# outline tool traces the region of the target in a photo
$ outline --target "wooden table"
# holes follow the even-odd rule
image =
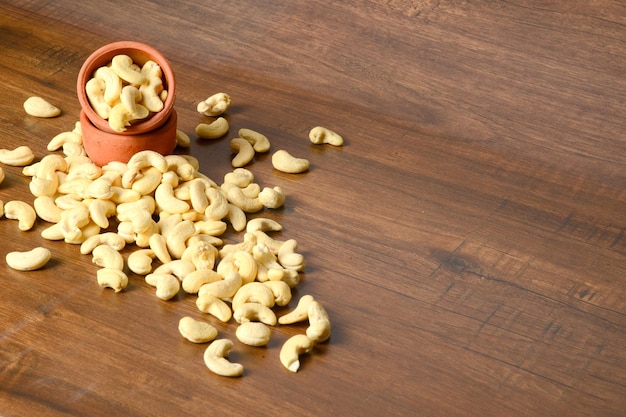
[[[176,2],[135,0],[122,3],[87,1],[7,0],[0,5],[0,131],[4,150],[27,144],[40,161],[52,136],[72,129],[80,114],[75,84],[82,61],[98,47],[117,40],[136,40],[153,46],[169,58],[177,76],[179,128],[191,136],[191,147],[176,149],[199,159],[202,173],[219,183],[231,168],[229,142],[245,126],[268,136],[273,151],[258,155],[247,167],[261,186],[281,186],[288,197],[284,208],[253,214],[278,220],[285,228],[275,237],[295,240],[307,263],[290,305],[275,311],[284,315],[305,294],[312,295],[326,307],[334,326],[330,340],[303,357],[300,370],[295,375],[282,367],[277,356],[286,338],[306,331],[307,323],[274,328],[267,348],[246,347],[235,339],[236,322],[223,323],[197,310],[194,296],[182,294],[169,302],[158,299],[142,277],[129,272],[129,286],[120,293],[98,287],[95,276],[98,267],[74,245],[42,239],[40,232],[51,225],[39,219],[31,231],[20,231],[15,220],[1,219],[0,362],[0,413],[4,416],[116,416],[229,415],[290,416],[623,416],[626,411],[626,95],[626,8],[618,1],[517,2],[411,1]],[[187,315],[206,320],[235,343],[229,358],[245,366],[243,378],[225,378],[211,373],[202,362],[206,345],[189,343],[178,334],[178,319]],[[198,123],[213,120],[196,112],[196,103],[219,91],[232,96],[228,137],[214,141],[199,140],[193,131]],[[4,264],[5,253],[41,245],[51,249],[54,259],[41,271],[16,272]],[[0,200],[34,201],[21,167],[2,166],[7,176],[0,186]],[[281,148],[311,161],[311,169],[303,174],[286,174],[273,170],[270,153]],[[63,109],[61,117],[40,120],[25,114],[21,104],[30,95],[42,95]],[[333,129],[346,138],[344,147],[310,144],[307,132],[317,124]],[[223,237],[226,243],[242,241],[242,235],[229,229]]]

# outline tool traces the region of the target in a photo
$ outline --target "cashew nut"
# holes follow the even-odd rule
[[[198,296],[196,300],[196,305],[198,309],[202,312],[207,313],[215,317],[221,321],[225,323],[231,320],[232,315],[232,311],[226,302],[219,298],[211,294],[204,294]]]
[[[191,140],[189,136],[183,131],[177,128],[176,133],[176,142],[177,146],[184,147],[186,148],[190,146],[191,142]]]
[[[134,111],[130,112],[122,102],[112,107],[109,113],[109,125],[115,132],[124,132],[131,123],[133,121],[143,119],[149,116],[149,110],[144,106],[140,104],[136,104]]]
[[[189,211],[190,207],[188,203],[175,197],[173,187],[169,184],[162,183],[156,188],[155,195],[155,200],[159,208],[164,211],[171,213],[184,213]]]
[[[113,269],[123,270],[124,266],[124,260],[121,254],[116,250],[112,247],[106,244],[102,244],[95,247],[92,251],[92,262],[97,265],[104,268]]]
[[[267,232],[268,231],[278,231],[282,230],[282,225],[276,221],[272,219],[259,217],[260,218],[255,218],[248,221],[246,228],[246,232],[250,232],[248,233],[259,231]]]
[[[335,146],[342,146],[344,142],[341,136],[335,132],[327,128],[320,126],[315,126],[309,133],[309,138],[312,144],[329,144]]]
[[[314,347],[314,342],[305,335],[299,334],[291,337],[282,345],[279,356],[281,364],[288,370],[292,372],[297,372],[300,366],[299,356],[302,354],[307,353]]]
[[[128,256],[127,261],[128,268],[133,272],[139,275],[148,275],[152,270],[152,263],[155,256],[154,252],[150,249],[140,249],[133,252]]]
[[[245,303],[258,303],[270,308],[274,306],[275,302],[275,298],[273,293],[269,287],[260,282],[251,282],[241,286],[232,299],[232,309],[236,311]]]
[[[174,297],[179,293],[180,287],[180,280],[175,276],[171,274],[167,273],[154,273],[146,275],[145,279],[146,283],[152,286],[156,287],[156,296],[163,300],[169,300]]]
[[[26,112],[28,114],[35,117],[45,118],[49,118],[58,116],[62,112],[59,108],[53,105],[46,100],[40,97],[36,96],[32,96],[27,99],[23,104],[24,109]]]
[[[209,97],[205,100],[197,104],[197,111],[202,114],[206,116],[218,116],[222,114],[227,111],[230,107],[231,103],[231,99],[229,95],[225,93],[216,93]]]
[[[319,343],[325,342],[330,336],[331,330],[331,326],[328,314],[324,307],[317,301],[314,301],[308,305],[308,316],[310,324],[306,331],[307,336],[312,340]]]
[[[18,226],[21,231],[28,231],[33,227],[37,216],[33,207],[27,203],[19,200],[13,200],[4,204],[4,216],[9,219],[18,220]]]
[[[150,60],[145,63],[141,69],[141,73],[145,81],[141,83],[139,89],[142,95],[142,103],[152,112],[158,112],[162,110],[164,106],[164,102],[167,93],[163,88],[162,71],[159,65],[155,62]]]
[[[218,251],[216,247],[203,241],[195,241],[191,243],[188,242],[187,247],[181,257],[182,260],[186,260],[192,263],[196,269],[213,269],[214,266],[218,257]]]
[[[100,286],[104,288],[112,288],[115,292],[119,292],[127,287],[128,283],[128,278],[126,274],[122,271],[118,269],[114,268],[102,268],[97,271],[97,281]]]
[[[264,346],[268,344],[271,335],[271,331],[269,327],[263,323],[259,322],[244,322],[239,325],[236,330],[236,336],[239,341],[250,346]]]
[[[223,299],[232,297],[242,285],[241,277],[238,272],[230,272],[223,280],[207,283],[201,286],[198,292],[199,297],[205,294],[210,294]]]
[[[265,285],[272,291],[275,301],[275,305],[280,306],[286,306],[291,301],[292,297],[292,293],[291,288],[285,281],[281,280],[269,280],[263,283]]]
[[[247,222],[246,214],[242,209],[237,206],[233,204],[228,204],[228,212],[226,218],[231,224],[234,230],[239,232],[245,229]]]
[[[212,282],[214,282],[222,280],[222,276],[212,269],[197,269],[189,273],[183,278],[182,283],[182,287],[185,292],[191,294],[197,294],[202,285]]]
[[[190,262],[186,260],[178,259],[163,264],[156,268],[154,271],[155,274],[170,274],[175,276],[181,281],[189,274],[196,270],[195,266]]]
[[[195,131],[198,137],[202,139],[217,139],[223,136],[228,132],[229,128],[229,124],[227,120],[223,117],[219,117],[214,121],[209,124],[205,123],[201,123],[196,126]]]
[[[258,132],[251,129],[242,128],[238,132],[238,136],[248,141],[253,147],[254,151],[261,153],[269,151],[270,147],[270,142],[266,136]]]
[[[250,198],[244,195],[244,193],[241,188],[237,187],[233,187],[228,190],[227,197],[229,202],[238,207],[242,210],[247,213],[254,213],[260,211],[264,207],[262,203],[256,198]]]
[[[102,245],[107,245],[117,251],[124,249],[126,243],[123,238],[116,233],[112,232],[108,232],[96,235],[90,237],[83,242],[80,247],[80,254],[87,254],[91,253],[97,246]]]
[[[106,84],[105,80],[101,78],[96,78],[94,77],[87,81],[85,88],[89,103],[98,116],[104,119],[108,119],[111,107],[105,98]]]
[[[249,252],[242,251],[238,251],[233,253],[233,264],[236,269],[242,278],[242,283],[245,284],[252,283],[256,279],[258,272],[258,265],[252,254]]]
[[[268,307],[256,302],[245,302],[238,306],[237,309],[233,310],[233,317],[237,323],[243,323],[249,321],[259,321],[265,324],[272,326],[276,325],[277,321],[275,313]],[[274,301],[272,296],[272,302]]]
[[[36,247],[30,251],[20,252],[16,251],[7,253],[6,258],[7,265],[13,269],[21,271],[30,271],[39,269],[46,265],[51,257],[51,253],[47,248],[41,247]]]
[[[181,318],[179,322],[178,329],[181,335],[186,339],[194,343],[206,343],[215,339],[218,334],[218,330],[208,323],[202,321],[196,320],[186,315],[185,317]]]
[[[293,156],[285,150],[277,150],[272,156],[272,164],[274,168],[282,172],[289,173],[300,173],[304,172],[308,170],[310,166],[310,162],[306,159],[302,158],[298,158]]]
[[[14,166],[22,166],[29,165],[34,159],[34,155],[31,149],[28,146],[24,145],[16,148],[12,150],[4,149],[0,149],[0,163],[7,165]]]
[[[205,351],[204,355],[203,355],[206,366],[213,372],[221,376],[234,377],[242,376],[244,370],[243,364],[229,362],[226,358],[233,346],[233,342],[228,339],[219,339],[213,341]]]
[[[249,170],[244,168],[237,168],[230,172],[224,175],[224,183],[231,183],[236,185],[241,188],[245,187],[250,184],[254,181],[254,177],[253,173]]]
[[[62,210],[54,202],[54,198],[50,196],[44,196],[35,197],[33,202],[33,206],[36,213],[38,217],[45,221],[52,223],[56,223],[60,221]]]
[[[131,84],[140,85],[144,82],[144,76],[138,68],[133,62],[132,58],[126,55],[121,54],[113,57],[111,63],[111,68],[114,73],[121,79]]]
[[[254,158],[255,152],[252,146],[246,139],[240,138],[233,138],[230,142],[230,148],[232,152],[236,154],[231,163],[233,167],[242,167],[248,164]]]
[[[167,247],[167,242],[165,236],[158,233],[153,233],[149,238],[149,246],[153,251],[156,257],[164,264],[168,263],[172,261],[171,255]]]
[[[122,81],[119,77],[111,68],[107,67],[99,67],[94,73],[94,77],[102,80],[105,84],[104,92],[103,97],[106,103],[110,105],[113,105],[119,97],[122,89]]]
[[[221,191],[221,190],[211,187],[205,189],[205,194],[208,200],[209,205],[205,208],[204,213],[207,218],[211,220],[220,220],[229,215],[230,206],[226,197]],[[245,212],[244,215],[245,218]]]
[[[276,186],[272,188],[266,187],[260,192],[258,196],[258,200],[266,207],[271,209],[275,209],[279,208],[283,206],[285,202],[285,195],[281,187]]]

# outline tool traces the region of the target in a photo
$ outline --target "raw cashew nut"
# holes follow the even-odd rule
[[[309,138],[312,144],[329,144],[335,146],[342,146],[344,142],[341,136],[335,132],[327,128],[320,126],[315,126],[309,133]]]
[[[285,281],[280,280],[274,281],[275,280],[270,280],[263,283],[265,285],[271,290],[274,296],[275,301],[275,305],[280,306],[285,306],[291,301],[292,297],[292,293],[291,288]]]
[[[275,209],[279,208],[283,206],[285,202],[285,195],[281,187],[276,186],[272,188],[266,187],[260,192],[258,196],[258,200],[266,207],[271,209]]]
[[[268,218],[259,217],[249,220],[246,227],[246,232],[252,233],[250,232],[261,231],[265,232],[272,231],[282,231],[282,225],[276,221]]]
[[[50,196],[41,196],[35,198],[33,202],[33,206],[36,213],[38,217],[45,221],[52,223],[57,223],[60,221],[62,210],[54,202],[54,198]]]
[[[176,142],[177,146],[184,147],[186,148],[190,146],[191,142],[191,140],[189,136],[183,131],[177,128],[176,133]]]
[[[168,263],[172,261],[171,256],[167,247],[166,237],[158,233],[155,233],[150,236],[148,241],[150,249],[152,249],[157,258],[164,264]]]
[[[160,209],[170,213],[184,213],[189,211],[190,207],[188,203],[175,197],[173,188],[170,184],[162,183],[156,188],[155,195],[155,200],[157,204]]]
[[[285,342],[281,348],[279,356],[281,364],[288,370],[292,372],[297,372],[300,366],[299,356],[312,350],[314,346],[314,342],[305,335],[299,334],[291,337]]]
[[[24,102],[23,106],[26,113],[32,116],[43,118],[49,118],[58,116],[61,112],[61,110],[44,99],[40,97],[36,96],[31,96]]]
[[[230,148],[232,152],[236,154],[231,163],[234,168],[242,167],[248,164],[254,158],[255,152],[252,146],[246,139],[240,138],[233,138],[230,142]]]
[[[230,172],[224,175],[224,184],[231,183],[236,185],[241,188],[245,187],[250,184],[254,181],[254,177],[253,173],[249,170],[244,168],[237,168]]]
[[[219,339],[213,341],[205,351],[204,355],[203,355],[206,366],[213,372],[221,376],[234,377],[242,376],[244,370],[243,364],[229,362],[226,358],[233,346],[233,342],[228,339]]]
[[[274,306],[275,302],[275,298],[273,293],[269,287],[260,282],[250,282],[250,283],[243,285],[234,296],[232,300],[232,309],[235,311],[245,303],[258,303],[270,308]]]
[[[34,155],[31,149],[28,146],[24,145],[11,150],[4,149],[0,149],[0,163],[7,165],[14,166],[25,166],[30,164],[34,159]]]
[[[41,247],[37,247],[29,251],[21,252],[16,251],[7,253],[6,258],[7,265],[13,269],[21,271],[30,271],[39,269],[46,265],[51,257],[51,253],[47,248]]]
[[[310,163],[307,159],[294,157],[285,150],[277,150],[272,156],[272,164],[274,168],[282,172],[289,173],[301,173],[306,171],[310,168]]]
[[[236,336],[239,341],[250,346],[265,346],[269,342],[271,334],[270,328],[266,325],[260,322],[244,322],[237,327],[236,332]]]
[[[108,232],[96,235],[90,237],[83,242],[80,247],[80,254],[87,254],[91,253],[97,246],[102,245],[107,245],[117,251],[124,249],[126,243],[124,239],[116,233],[112,232]]]
[[[152,270],[152,262],[155,256],[154,252],[150,249],[140,249],[133,252],[128,256],[127,260],[127,264],[130,270],[135,273],[139,275],[148,275]]]
[[[18,226],[21,231],[28,231],[33,227],[37,216],[33,207],[25,202],[17,200],[8,201],[4,206],[4,216],[9,219],[18,220]]]
[[[98,116],[104,119],[108,119],[111,106],[105,99],[106,83],[104,79],[94,77],[87,81],[85,88],[86,95],[91,106]]]
[[[227,197],[229,202],[238,207],[242,210],[247,213],[254,213],[260,211],[264,207],[262,203],[256,198],[251,198],[246,196],[240,187],[232,187],[228,190]]]
[[[305,295],[300,298],[295,309],[279,318],[278,321],[279,324],[292,324],[298,322],[303,321],[308,319],[308,310],[309,306],[314,300],[313,296],[309,295]]]
[[[102,244],[95,247],[92,251],[92,262],[97,265],[104,268],[113,269],[123,270],[124,266],[124,260],[121,254],[116,250],[112,247],[106,244]]]
[[[47,151],[55,151],[61,148],[68,143],[74,143],[78,145],[82,145],[82,136],[76,132],[70,131],[65,131],[67,132],[62,132],[54,136],[49,142],[47,146]]]
[[[113,105],[120,95],[122,87],[122,81],[119,77],[111,68],[107,67],[99,67],[94,73],[94,78],[97,78],[103,80],[105,84],[105,87],[103,97],[106,103],[110,105]]]
[[[209,294],[199,295],[196,301],[196,305],[198,309],[202,312],[212,315],[221,321],[225,323],[231,320],[232,315],[232,311],[226,302],[219,298],[213,295]]]
[[[186,242],[188,238],[197,233],[193,222],[188,220],[183,220],[172,227],[172,231],[167,232],[161,227],[162,232],[166,238],[167,247],[170,253],[173,258],[180,259],[186,248]]]
[[[205,189],[205,194],[208,200],[208,206],[204,209],[204,214],[208,219],[213,220],[220,220],[229,215],[230,206],[226,197],[221,190],[211,187]],[[245,218],[245,212],[244,215]]]
[[[229,125],[227,120],[223,117],[219,117],[214,121],[209,124],[201,123],[196,126],[195,131],[198,137],[202,139],[217,139],[223,136],[227,133],[229,129]]]
[[[178,329],[181,335],[186,339],[194,343],[206,343],[215,339],[218,334],[218,330],[208,323],[202,321],[196,320],[189,316],[182,317],[179,322]]]
[[[124,272],[118,269],[114,268],[102,268],[97,271],[97,281],[100,286],[104,288],[112,288],[115,292],[119,292],[128,286],[128,278]]]
[[[234,271],[225,276],[223,280],[209,283],[202,285],[198,291],[198,295],[201,296],[205,294],[210,294],[222,299],[232,297],[242,285],[241,277],[238,272]]]
[[[144,106],[140,104],[136,104],[134,112],[129,111],[123,103],[119,103],[112,107],[109,113],[109,125],[115,132],[124,132],[131,123],[133,121],[143,119],[149,116],[149,110]]]
[[[249,321],[259,321],[265,324],[272,326],[276,325],[277,321],[275,313],[268,307],[256,302],[247,302],[238,306],[236,310],[233,310],[233,317],[237,323],[243,323]],[[272,302],[274,301],[272,296]]]
[[[163,264],[156,268],[154,271],[155,274],[170,274],[175,276],[181,281],[189,274],[196,270],[195,266],[189,261],[180,259],[177,259]]]
[[[252,283],[256,279],[258,272],[258,266],[256,261],[250,252],[238,251],[232,254],[233,260],[233,264],[236,269],[242,278],[242,283],[245,284]]]
[[[144,77],[140,70],[134,64],[132,58],[126,55],[121,54],[113,57],[111,63],[111,68],[113,72],[123,80],[130,84],[141,85],[144,81]]]
[[[269,151],[270,147],[270,142],[266,136],[258,132],[251,129],[242,128],[238,132],[238,136],[247,140],[253,147],[254,151],[261,153]]]
[[[171,274],[165,273],[152,273],[145,276],[145,281],[150,285],[156,287],[156,296],[163,300],[169,300],[174,297],[179,293],[180,287],[180,280],[175,276]]]
[[[228,204],[228,212],[225,218],[230,222],[232,226],[235,231],[239,232],[245,229],[247,222],[246,213],[242,209],[238,207],[233,204]]]
[[[148,150],[138,152],[132,156],[129,160],[127,164],[128,170],[135,173],[144,168],[152,166],[158,169],[162,173],[168,172],[169,168],[168,163],[164,156],[157,152]]]
[[[141,73],[144,78],[144,82],[140,85],[139,89],[142,95],[142,103],[152,112],[158,112],[162,110],[164,106],[164,101],[167,96],[167,92],[163,89],[162,70],[160,66],[155,62],[150,60],[145,63],[141,69]]]
[[[192,242],[187,242],[187,247],[183,253],[181,259],[189,261],[194,265],[196,269],[213,269],[214,266],[218,257],[218,250],[215,246],[203,241],[196,240]]]
[[[202,114],[206,116],[218,116],[222,114],[227,111],[230,107],[231,103],[231,99],[229,95],[225,93],[216,93],[209,97],[205,100],[197,104],[197,111]]]
[[[222,280],[222,276],[212,269],[196,269],[196,270],[188,274],[183,278],[182,283],[182,287],[185,292],[191,294],[197,294],[202,285],[212,282],[214,282]]]
[[[331,330],[331,326],[328,314],[324,307],[317,301],[313,301],[308,307],[308,316],[310,324],[306,331],[306,333],[309,338],[317,343],[325,342],[330,336]]]

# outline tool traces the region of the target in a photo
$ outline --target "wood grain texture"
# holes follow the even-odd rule
[[[177,75],[179,127],[193,136],[189,153],[201,160],[201,171],[218,182],[231,168],[228,140],[202,142],[192,134],[197,123],[206,120],[195,111],[197,102],[220,90],[230,94],[234,104],[227,116],[232,134],[244,126],[268,135],[274,150],[283,148],[311,160],[312,170],[299,176],[273,171],[269,155],[259,156],[249,167],[262,185],[281,185],[288,195],[284,209],[263,213],[281,222],[285,237],[296,239],[308,265],[295,295],[311,294],[325,304],[334,325],[331,339],[304,358],[298,374],[288,373],[278,362],[279,347],[287,337],[305,331],[306,325],[276,327],[267,348],[252,348],[236,343],[230,358],[245,365],[244,377],[232,380],[214,375],[202,363],[203,346],[186,343],[176,331],[179,318],[198,314],[193,297],[181,295],[168,303],[157,299],[141,277],[133,276],[127,290],[118,294],[97,287],[94,266],[75,246],[40,238],[45,222],[39,221],[31,232],[20,232],[14,220],[0,220],[0,255],[45,244],[55,256],[46,269],[20,274],[0,263],[0,415],[9,416],[297,415],[302,416],[622,416],[626,407],[626,128],[625,117],[626,8],[620,1],[434,1],[204,2],[127,0],[122,8],[114,1],[8,0],[0,4],[0,148],[29,144],[40,160],[51,137],[72,128],[80,112],[74,84],[83,59],[101,45],[124,38],[149,43],[168,57]],[[0,200],[33,200],[20,168],[3,166],[7,176],[0,186]],[[21,103],[32,94],[47,97],[64,110],[58,119],[40,120],[25,115]],[[306,134],[316,124],[332,128],[346,138],[345,147],[311,146]],[[213,321],[222,336],[234,339],[235,324]],[[235,241],[241,236],[229,231],[226,238]]]

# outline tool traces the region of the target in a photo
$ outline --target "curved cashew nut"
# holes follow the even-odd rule
[[[188,242],[186,248],[181,257],[182,260],[186,260],[190,262],[198,269],[213,269],[214,266],[218,257],[218,249],[214,246],[206,242],[197,240],[199,241]]]
[[[158,169],[162,173],[167,172],[169,168],[168,163],[164,156],[155,151],[147,150],[136,152],[130,159],[127,164],[128,170],[132,171],[137,172],[143,168],[148,168],[146,167],[152,166]]]
[[[101,199],[106,200],[111,198],[113,194],[112,188],[112,179],[104,176],[101,176],[89,184],[86,191],[89,196],[97,199]]]
[[[204,213],[207,218],[211,220],[221,220],[229,215],[230,206],[226,197],[220,189],[210,187],[205,189],[205,194],[207,198],[209,203],[207,207],[205,208]],[[245,218],[245,212],[244,215]]]
[[[239,341],[250,346],[264,346],[268,344],[271,335],[271,331],[269,327],[263,323],[259,322],[244,322],[239,325],[236,330],[236,336]]]
[[[0,149],[0,163],[7,165],[14,166],[25,166],[30,164],[34,159],[34,155],[31,149],[28,146],[24,145],[11,150],[4,149]]]
[[[180,280],[174,275],[167,273],[158,273],[154,272],[145,276],[145,280],[147,284],[156,287],[156,296],[163,300],[170,300],[178,294],[180,289]]]
[[[76,163],[68,164],[67,173],[68,171],[67,181],[78,179],[83,179],[94,180],[101,176],[102,172],[101,168],[96,165],[92,162],[85,162],[81,163]]]
[[[26,112],[28,114],[35,117],[45,118],[49,118],[58,116],[62,112],[59,108],[53,105],[46,100],[41,97],[36,96],[32,96],[27,99],[23,104],[24,109]]]
[[[319,343],[325,342],[330,336],[331,330],[331,326],[328,314],[324,307],[317,301],[314,301],[308,305],[308,316],[310,324],[306,331],[307,336],[312,340]]]
[[[196,212],[200,213],[204,213],[209,204],[209,200],[206,191],[206,186],[204,182],[199,179],[194,179],[188,182],[189,198],[192,207]]]
[[[44,229],[41,233],[42,238],[46,239],[47,240],[62,240],[65,238],[64,237],[60,229],[60,227],[58,223],[57,223]]]
[[[7,265],[13,269],[21,271],[30,271],[39,269],[46,265],[51,257],[51,253],[47,248],[41,247],[36,247],[29,251],[22,252],[16,251],[7,253],[6,258]]]
[[[74,143],[78,145],[82,145],[82,135],[73,131],[65,131],[67,132],[62,132],[54,136],[49,142],[47,146],[47,151],[55,151],[59,149],[68,143]]]
[[[275,298],[273,293],[269,287],[260,282],[251,282],[241,286],[232,299],[232,309],[236,311],[245,303],[257,303],[270,308],[274,306],[275,302]]]
[[[270,147],[270,142],[266,136],[258,132],[251,129],[242,128],[238,132],[238,136],[248,141],[253,147],[254,151],[261,153],[269,151]]]
[[[122,88],[120,95],[120,102],[124,105],[126,109],[133,117],[137,114],[138,110],[137,104],[141,102],[142,96],[138,88],[132,85],[127,85]]]
[[[101,79],[105,85],[103,97],[107,104],[112,105],[116,102],[120,95],[122,88],[122,81],[118,75],[109,67],[104,66],[97,69],[94,73],[94,78]]]
[[[261,203],[266,207],[271,209],[275,209],[279,208],[283,206],[285,202],[285,195],[281,187],[276,186],[272,188],[266,187],[259,193],[258,198]]]
[[[102,268],[97,271],[97,281],[100,286],[104,288],[112,288],[115,292],[119,292],[127,287],[128,282],[128,278],[126,274],[122,271],[118,269],[112,268]]]
[[[209,97],[205,100],[197,104],[197,111],[202,114],[209,117],[221,115],[229,109],[231,104],[231,99],[229,95],[225,93],[216,93]]]
[[[217,139],[223,136],[228,132],[229,128],[229,124],[227,120],[223,117],[219,117],[214,121],[208,124],[206,123],[201,123],[196,126],[195,132],[198,137],[202,139]]]
[[[124,266],[124,260],[121,254],[116,250],[112,247],[106,244],[101,244],[92,249],[92,262],[97,265],[104,268],[123,270]]]
[[[33,207],[27,203],[19,200],[13,200],[4,204],[4,216],[9,219],[18,220],[18,226],[21,231],[28,231],[33,227],[37,216]]]
[[[105,80],[101,78],[92,78],[85,84],[85,89],[88,100],[91,106],[98,116],[104,119],[108,119],[111,107],[105,98],[106,84]]]
[[[219,250],[220,257],[225,258],[229,254],[233,254],[238,251],[249,252],[251,253],[253,248],[257,244],[257,240],[255,235],[251,233],[245,233],[244,236],[243,241],[239,243],[231,244],[224,245],[220,251]]]
[[[256,302],[247,302],[238,306],[236,310],[233,310],[233,317],[239,324],[249,321],[259,321],[265,324],[272,326],[276,325],[277,321],[275,313],[268,307]]]
[[[297,245],[297,241],[294,239],[289,239],[282,244],[279,249],[277,254],[277,258],[280,264],[284,267],[290,269],[295,269],[296,271],[300,271],[304,269],[305,265],[304,256],[301,254],[295,252]]]
[[[310,163],[307,159],[294,157],[285,150],[277,150],[272,156],[272,164],[274,168],[282,172],[289,173],[301,173],[306,171],[310,168]]]
[[[80,247],[80,254],[87,254],[91,253],[97,246],[102,245],[107,245],[119,252],[124,248],[126,243],[124,239],[116,233],[112,232],[108,232],[96,235],[90,237],[83,242]]]
[[[226,302],[219,298],[211,294],[205,294],[197,296],[199,297],[196,300],[196,305],[199,311],[209,314],[215,317],[221,321],[225,323],[231,320],[232,315],[232,311]]]
[[[188,274],[183,278],[182,283],[182,287],[185,292],[189,294],[197,294],[201,286],[208,283],[222,280],[222,276],[215,271],[211,269],[196,269],[196,270]]]
[[[203,220],[194,222],[194,226],[198,234],[203,234],[216,236],[220,236],[226,231],[227,225],[225,222],[218,220]]]
[[[171,256],[167,247],[166,237],[158,233],[153,233],[149,238],[148,242],[150,249],[152,249],[157,258],[164,264],[171,262],[172,260]]]
[[[204,355],[203,355],[206,366],[213,372],[221,376],[234,377],[242,376],[244,370],[243,364],[229,362],[226,358],[233,346],[233,341],[226,339],[219,339],[213,341],[205,351]]]
[[[186,148],[190,146],[191,142],[191,140],[189,136],[183,131],[177,128],[176,133],[176,142],[177,146],[184,147]]]
[[[152,262],[155,256],[154,252],[150,249],[140,249],[136,250],[129,255],[127,259],[127,264],[130,270],[135,273],[139,275],[148,275],[152,270]]]
[[[309,138],[312,144],[329,144],[335,146],[342,146],[344,142],[343,138],[335,132],[327,128],[320,126],[315,126],[309,133]]]
[[[113,57],[111,63],[111,69],[120,79],[125,81],[130,84],[141,85],[144,81],[144,77],[141,72],[141,71],[133,62],[132,58],[126,55],[121,54]]]
[[[261,231],[265,232],[270,231],[282,231],[282,226],[278,222],[272,219],[259,217],[260,218],[255,218],[248,221],[246,228],[246,232],[250,232]]]
[[[274,239],[262,231],[256,231],[252,232],[256,238],[257,243],[263,245],[267,246],[272,253],[277,254],[280,249],[285,242],[285,241]]]
[[[228,183],[233,184],[241,188],[245,187],[254,182],[254,177],[253,173],[249,170],[244,168],[237,168],[230,172],[224,175],[224,184]]]
[[[167,247],[172,257],[180,259],[186,248],[186,243],[187,239],[196,233],[194,222],[187,220],[183,220],[172,227],[171,231],[167,232],[161,228],[162,232],[166,238]]]
[[[137,191],[117,186],[111,186],[112,195],[110,199],[115,203],[118,204],[133,202],[141,199],[142,195]]]
[[[244,195],[244,193],[241,188],[237,187],[233,187],[228,190],[227,197],[228,201],[242,210],[247,213],[254,213],[260,211],[264,207],[262,203],[256,198],[250,198]]]
[[[164,106],[163,99],[161,98],[161,94],[164,90],[163,88],[162,71],[161,67],[155,62],[150,60],[145,63],[141,69],[141,72],[144,78],[144,82],[141,83],[139,89],[143,97],[143,104],[152,112],[158,112],[162,110]]]
[[[270,280],[263,283],[265,285],[272,291],[275,301],[275,305],[280,306],[286,306],[291,301],[292,297],[292,292],[290,287],[285,281],[279,280]]]
[[[232,152],[236,154],[231,163],[233,167],[242,167],[246,165],[251,162],[254,157],[255,153],[254,149],[250,143],[246,139],[240,138],[232,138],[229,145]]]
[[[136,104],[134,112],[129,111],[123,103],[119,103],[112,107],[109,113],[109,125],[115,132],[124,132],[131,123],[133,121],[143,119],[149,116],[149,110],[144,106],[140,104]]]
[[[75,240],[79,239],[82,234],[81,228],[87,225],[90,221],[90,214],[88,209],[85,205],[81,204],[73,207],[71,209],[65,210],[61,213],[61,217],[59,224],[62,232],[67,240],[75,241]]]
[[[205,294],[210,294],[222,299],[232,297],[242,285],[241,277],[238,272],[231,272],[222,280],[205,284],[201,286],[198,292],[199,297]]]
[[[297,372],[300,366],[299,356],[302,354],[307,353],[314,347],[314,342],[305,335],[299,334],[291,337],[282,345],[279,356],[281,364],[288,370],[292,372]]]
[[[115,203],[109,200],[96,199],[90,202],[88,207],[91,218],[97,225],[104,229],[109,228],[109,218],[114,216],[116,212],[116,208]]]
[[[279,324],[292,324],[298,322],[303,321],[308,319],[308,310],[309,306],[314,300],[313,296],[309,295],[305,295],[300,298],[295,309],[279,318],[278,321]]]
[[[84,158],[87,157],[86,152],[82,144],[71,142],[65,142],[62,146],[62,151],[64,155],[70,159]]]
[[[45,221],[52,223],[57,223],[60,221],[62,210],[54,202],[54,198],[50,196],[44,196],[35,197],[33,202],[33,206],[36,213],[38,217]]]
[[[206,343],[215,339],[218,334],[218,330],[208,323],[202,321],[196,320],[189,316],[185,316],[179,320],[178,330],[183,337],[193,343]]]
[[[188,203],[175,197],[173,188],[170,184],[162,183],[155,189],[155,200],[159,208],[164,211],[171,213],[184,213],[189,211],[190,207]]]
[[[238,232],[242,231],[246,228],[247,220],[246,213],[242,209],[238,207],[233,204],[228,204],[228,212],[226,218],[231,224],[234,230]]]
[[[232,254],[233,260],[233,264],[236,269],[239,273],[241,275],[243,284],[253,283],[257,276],[258,272],[258,265],[256,261],[250,252],[238,251]]]
[[[195,266],[190,262],[186,260],[178,259],[163,264],[156,268],[154,271],[155,274],[169,274],[175,276],[181,281],[189,274],[196,270]]]

